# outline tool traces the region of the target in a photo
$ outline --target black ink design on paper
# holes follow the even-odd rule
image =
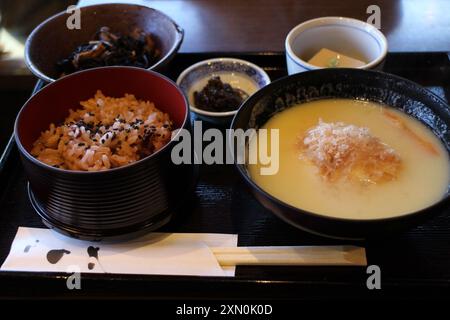
[[[87,250],[89,257],[89,258],[93,258],[97,260],[97,262],[99,262],[98,255],[98,251],[101,249],[98,247],[89,246],[87,249]],[[88,269],[90,270],[94,269],[95,265],[95,263],[93,262],[89,262],[88,265]]]
[[[35,244],[31,245],[27,245],[24,249],[24,253],[28,253],[32,247],[36,247],[37,243],[39,243],[39,240],[35,240]]]
[[[47,254],[47,259],[49,263],[54,264],[58,263],[64,255],[65,254],[70,254],[71,252],[67,250],[63,249],[59,249],[57,250],[50,250]]]

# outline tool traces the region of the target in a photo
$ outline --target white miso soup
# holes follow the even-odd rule
[[[279,171],[273,175],[260,175],[262,164],[248,164],[248,170],[252,179],[265,191],[286,203],[304,210],[328,216],[353,219],[369,219],[399,216],[416,211],[431,205],[442,199],[448,188],[450,177],[448,152],[438,138],[427,128],[417,120],[399,111],[374,102],[346,99],[323,99],[294,106],[274,115],[261,129],[279,129]],[[249,143],[250,152],[254,152],[258,143]]]

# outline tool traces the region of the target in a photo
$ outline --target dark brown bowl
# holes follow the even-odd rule
[[[81,7],[81,28],[71,30],[67,28],[66,23],[71,14],[64,11],[49,18],[36,27],[27,39],[25,46],[25,61],[31,72],[41,79],[47,82],[52,82],[59,78],[56,66],[57,62],[69,56],[72,51],[80,45],[91,41],[101,27],[108,26],[112,32],[117,32],[123,34],[130,34],[136,27],[146,32],[150,32],[155,38],[157,46],[161,52],[161,56],[158,62],[149,68],[149,70],[161,71],[174,56],[180,47],[184,36],[184,31],[168,16],[157,10],[143,6],[128,4],[102,4],[90,6]]]
[[[274,114],[299,103],[324,98],[352,98],[369,100],[383,103],[398,109],[416,118],[430,129],[442,142],[450,153],[450,108],[443,100],[424,88],[408,80],[386,73],[353,69],[324,69],[292,75],[271,83],[250,97],[241,107],[233,120],[231,129],[239,129],[258,128],[268,121]],[[381,236],[415,226],[430,217],[439,214],[448,214],[450,210],[450,186],[441,200],[430,207],[398,217],[366,220],[334,218],[306,211],[289,205],[266,192],[255,183],[249,175],[245,165],[237,164],[238,171],[248,184],[251,190],[260,203],[286,222],[306,231],[329,237],[347,239],[362,239],[373,236]],[[236,155],[237,150],[230,150]]]
[[[50,123],[60,124],[68,115],[70,108],[76,109],[80,102],[93,96],[98,89],[108,96],[121,97],[126,93],[134,94],[137,98],[154,102],[156,107],[169,114],[176,128],[190,129],[189,110],[188,103],[180,89],[169,79],[156,72],[132,67],[105,67],[78,72],[51,83],[29,99],[20,111],[15,122],[14,135],[29,183],[31,201],[35,209],[47,225],[63,233],[78,238],[95,240],[155,229],[168,222],[192,186],[194,171],[191,165],[175,165],[171,160],[171,151],[176,142],[172,141],[154,154],[126,166],[97,172],[71,171],[53,167],[39,161],[30,154],[33,142],[37,139],[42,131],[48,129]]]

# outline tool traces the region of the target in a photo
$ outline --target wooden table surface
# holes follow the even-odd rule
[[[287,0],[124,0],[113,2],[129,2],[142,3],[165,12],[184,28],[186,32],[186,36],[180,52],[235,52],[284,51],[284,40],[289,30],[303,21],[313,18],[324,16],[347,16],[366,21],[369,15],[365,12],[369,5],[376,4],[381,8],[381,31],[387,36],[389,43],[389,51],[394,52],[405,51],[409,52],[440,51],[450,52],[450,1],[444,0]],[[80,0],[80,5],[86,5],[95,3],[112,2],[107,0]]]

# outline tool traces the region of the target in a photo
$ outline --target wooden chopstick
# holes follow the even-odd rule
[[[317,266],[366,266],[367,264],[365,249],[361,247],[351,246],[274,246],[269,247],[212,247],[211,249],[216,258],[221,266],[251,265],[294,266],[292,265]]]

